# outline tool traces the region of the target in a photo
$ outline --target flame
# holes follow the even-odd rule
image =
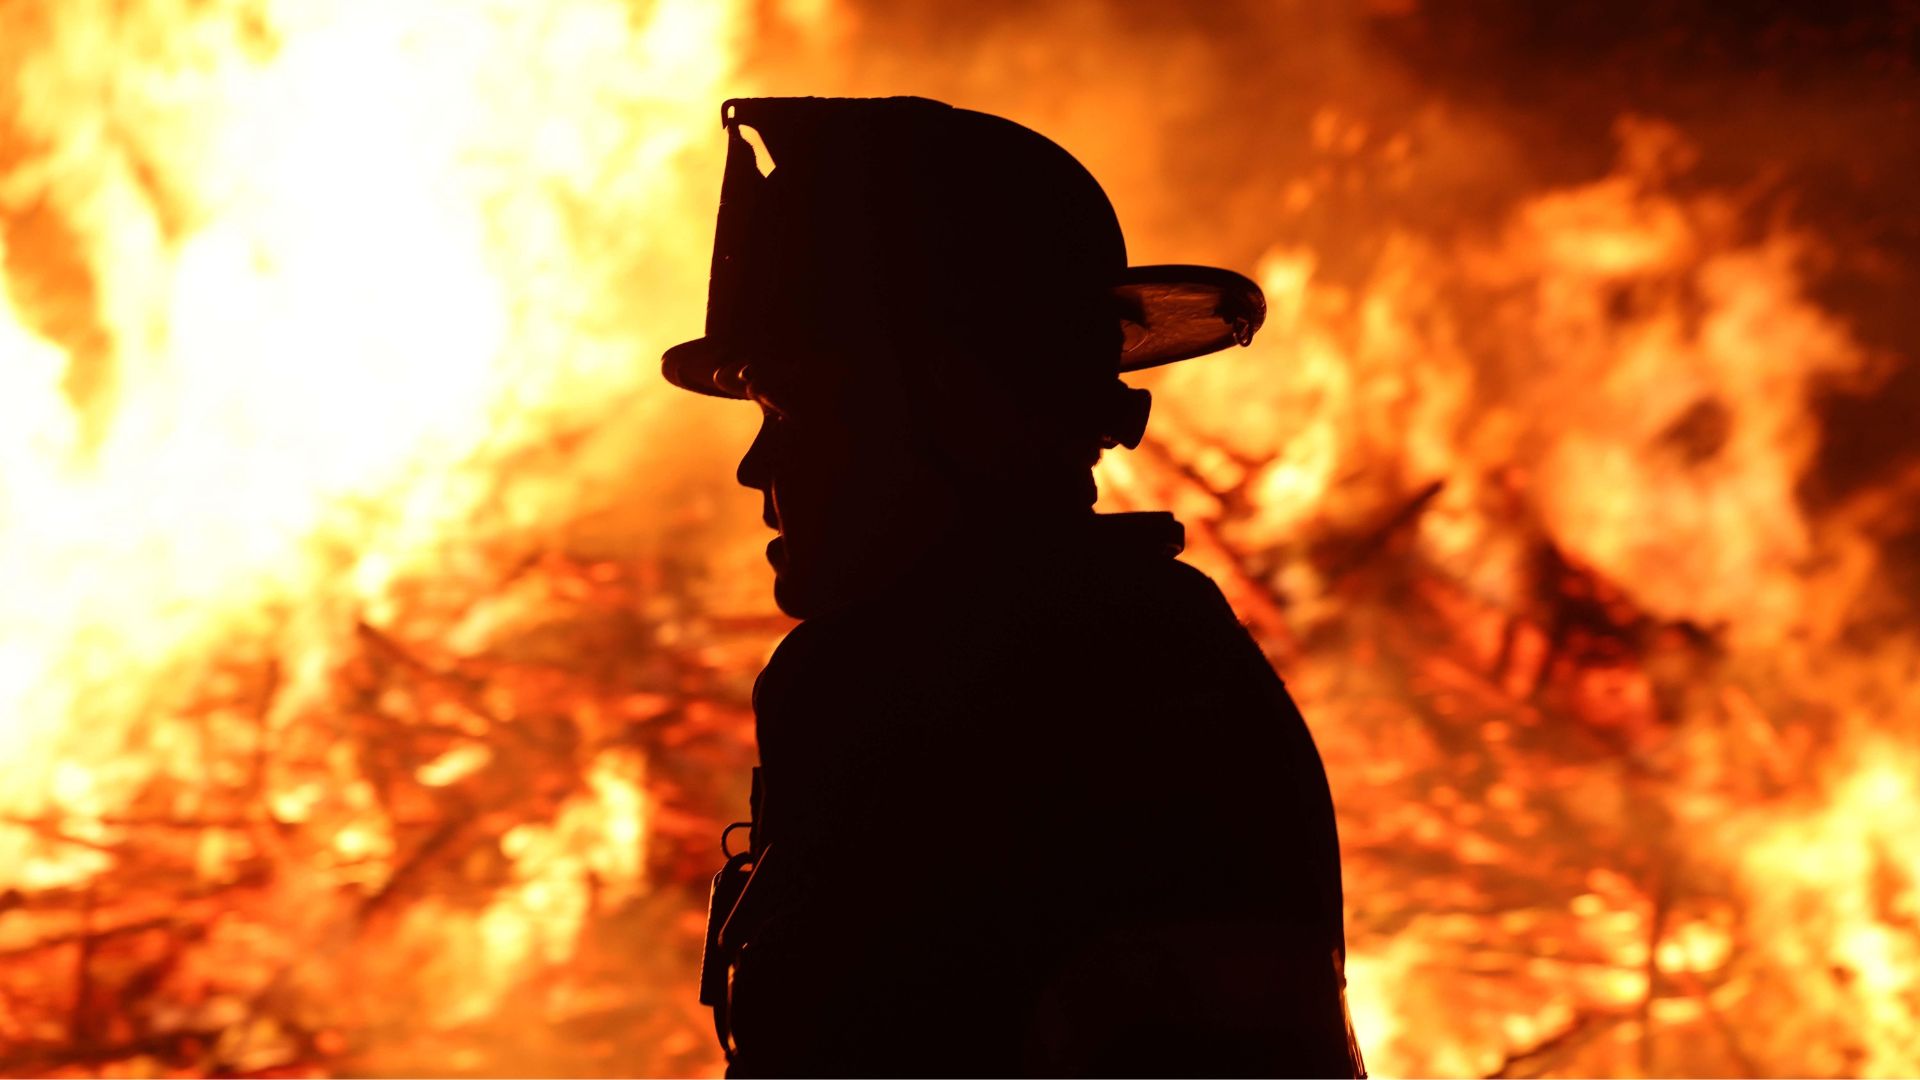
[[[113,895],[116,876],[153,875],[115,853],[150,824],[215,816],[227,789],[257,794],[190,856],[205,883],[233,882],[250,859],[292,859],[308,872],[275,878],[290,909],[283,924],[211,949],[253,967],[346,938],[338,889],[377,891],[414,840],[348,746],[314,744],[313,722],[339,727],[338,668],[355,651],[356,626],[487,639],[486,627],[424,616],[417,581],[469,597],[498,580],[490,544],[534,533],[581,506],[580,475],[502,487],[514,464],[610,414],[645,424],[658,380],[649,362],[697,310],[709,228],[716,103],[728,93],[740,6],[668,0],[640,13],[619,1],[340,3],[50,4],[18,28],[24,47],[7,108],[0,354],[0,814],[0,888],[35,895]],[[511,880],[476,914],[462,909],[395,932],[418,968],[386,972],[405,986],[458,975],[435,1018],[450,1024],[498,1012],[527,972],[570,955],[589,906],[624,903],[642,887],[647,815],[641,761],[616,749],[584,763],[581,793],[501,838]],[[485,744],[467,741],[420,766],[421,784],[453,792],[489,767]],[[289,1036],[272,1024],[246,1054],[216,1045],[224,1059],[272,1063]],[[232,1002],[161,1026],[216,1027]],[[324,985],[360,962],[349,958],[300,980]],[[291,848],[257,830],[304,830]],[[248,776],[250,755],[276,759]]]
[[[0,635],[7,799],[16,813],[51,805],[97,814],[136,780],[110,776],[122,729],[152,700],[165,667],[245,628],[290,627],[334,604],[392,613],[391,582],[443,551],[448,532],[476,517],[503,456],[547,435],[588,397],[649,386],[628,327],[590,325],[624,266],[617,239],[574,236],[590,198],[619,204],[606,214],[670,253],[696,251],[699,231],[678,222],[678,158],[705,153],[734,12],[719,4],[663,4],[640,26],[619,3],[382,6],[341,2],[194,15],[153,4],[122,25],[100,5],[60,5],[21,80],[21,118],[49,149],[7,177],[9,210],[61,218],[103,322],[89,354],[37,327],[13,298],[0,309],[6,364],[4,587],[10,599]],[[92,94],[88,70],[111,68],[115,94]],[[506,507],[509,523],[524,526],[540,506]],[[158,38],[159,56],[141,55],[142,33]],[[73,755],[99,754],[98,776]],[[42,253],[13,250],[10,265]]]
[[[1820,394],[1885,378],[1888,367],[1822,285],[1838,243],[1762,181],[1734,185],[1699,130],[1644,109],[1614,118],[1612,165],[1534,170],[1507,113],[1456,106],[1353,29],[1364,18],[1414,18],[1422,4],[1331,5],[1306,35],[1293,16],[1251,16],[1231,34],[1071,5],[977,20],[828,1],[540,0],[66,2],[22,12],[0,48],[14,72],[0,117],[0,952],[0,1072],[713,1073],[719,1064],[691,985],[714,835],[743,806],[751,678],[787,623],[770,610],[751,511],[715,460],[751,418],[666,393],[651,360],[699,317],[719,159],[716,104],[742,92],[920,93],[1011,115],[1062,140],[1109,185],[1139,262],[1197,260],[1253,268],[1271,308],[1253,348],[1144,376],[1158,407],[1148,443],[1098,466],[1107,508],[1169,508],[1304,705],[1334,781],[1347,867],[1352,1008],[1369,1064],[1383,1075],[1909,1073],[1920,1067],[1920,750],[1912,616],[1883,596],[1918,478],[1901,474],[1826,504],[1805,497],[1828,429]],[[1255,43],[1267,72],[1218,60]]]
[[[1914,641],[1904,634],[1868,650],[1844,636],[1876,587],[1877,561],[1856,520],[1813,518],[1797,494],[1820,439],[1813,398],[1825,380],[1870,372],[1870,354],[1809,292],[1819,238],[1781,223],[1759,231],[1734,192],[1674,193],[1697,153],[1672,126],[1628,117],[1617,126],[1621,157],[1612,176],[1522,200],[1503,225],[1450,251],[1414,235],[1395,236],[1359,289],[1316,280],[1314,251],[1279,245],[1259,265],[1274,306],[1267,364],[1195,366],[1166,377],[1170,476],[1110,464],[1105,477],[1126,502],[1179,499],[1180,474],[1228,497],[1189,501],[1187,513],[1223,542],[1198,549],[1244,612],[1288,606],[1259,632],[1297,663],[1295,685],[1331,762],[1348,860],[1354,1013],[1379,1074],[1454,1075],[1564,1069],[1587,1073],[1736,1069],[1898,1074],[1913,1067],[1915,939],[1905,913],[1920,895],[1920,833],[1911,829],[1914,699],[1902,684]],[[1445,576],[1453,640],[1379,629],[1351,585],[1352,561],[1320,558],[1298,538],[1405,527],[1394,558]],[[1549,870],[1532,891],[1408,881],[1384,861],[1425,850],[1471,882],[1482,868],[1527,867],[1542,840],[1564,846],[1584,828],[1603,844],[1576,858],[1641,862],[1633,877],[1597,869],[1556,912]],[[1413,638],[1385,648],[1418,656],[1407,690],[1373,656],[1298,644],[1327,628]],[[1576,566],[1582,593],[1542,598],[1541,552]],[[1369,890],[1401,896],[1435,912],[1389,909],[1390,935],[1368,931]],[[1705,627],[1726,666],[1705,663],[1670,635]],[[1659,1029],[1700,1032],[1702,1046],[1649,1058]],[[1818,775],[1801,777],[1811,739],[1832,740]],[[1278,552],[1264,581],[1238,560],[1246,551]],[[1600,732],[1600,741],[1566,743],[1545,721]],[[1557,663],[1574,682],[1560,699],[1540,696]],[[1432,732],[1392,716],[1410,696]],[[1659,699],[1720,684],[1720,700]],[[1866,713],[1832,715],[1837,701],[1875,702]],[[1239,464],[1222,474],[1211,461],[1225,447]],[[1642,814],[1624,798],[1650,798],[1665,809]],[[1284,429],[1256,417],[1297,417]]]

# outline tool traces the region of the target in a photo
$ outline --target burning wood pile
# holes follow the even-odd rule
[[[728,485],[751,418],[657,392],[650,357],[697,321],[719,147],[713,107],[729,93],[917,91],[1017,116],[1076,150],[1108,183],[1134,238],[1256,271],[1273,312],[1255,348],[1158,374],[1148,443],[1101,464],[1104,509],[1168,508],[1299,698],[1329,765],[1345,846],[1354,1018],[1375,1075],[1892,1075],[1920,1070],[1920,645],[1912,599],[1920,446],[1899,410],[1920,405],[1907,316],[1912,250],[1848,231],[1856,189],[1733,161],[1732,131],[1605,102],[1598,143],[1571,165],[1522,151],[1540,129],[1403,58],[1448,40],[1447,4],[1369,4],[1305,25],[1270,13],[1227,28],[1068,6],[998,20],[830,3],[474,5],[73,3],[10,10],[0,52],[16,75],[0,116],[0,1075],[703,1074],[719,1060],[692,988],[718,829],[745,809],[753,676],[789,623],[772,611],[751,499]],[[1218,57],[1257,47],[1315,91],[1279,91]],[[1194,119],[1251,114],[1288,133],[1264,148]],[[1900,150],[1860,151],[1861,190],[1883,193]],[[1179,132],[1231,182],[1152,152]],[[1117,101],[1145,118],[1120,141],[1105,119]],[[1834,106],[1840,135],[1872,126]]]
[[[711,858],[717,810],[734,803],[752,752],[744,694],[777,620],[715,620],[658,560],[587,563],[549,554],[524,565],[445,617],[429,645],[360,623],[312,698],[271,660],[237,658],[197,676],[200,697],[171,704],[175,717],[123,750],[171,759],[113,813],[58,811],[5,818],[62,881],[6,893],[7,1073],[31,1075],[312,1074],[421,1072],[691,1073],[713,1058],[686,984],[701,943],[691,913]],[[480,621],[494,624],[488,648],[464,653],[447,647]],[[439,605],[421,596],[407,623],[420,627]]]

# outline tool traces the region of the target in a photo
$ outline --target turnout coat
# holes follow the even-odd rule
[[[799,625],[777,649],[754,690],[762,775],[752,839],[756,870],[726,929],[734,1052],[728,1075],[1363,1075],[1344,1009],[1342,902],[1338,846],[1327,778],[1306,725],[1272,668],[1207,576],[1175,560],[1182,529],[1168,514],[1100,515],[1016,538],[957,535],[881,596]]]

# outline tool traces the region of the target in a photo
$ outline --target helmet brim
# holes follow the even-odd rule
[[[1207,355],[1235,345],[1248,345],[1267,315],[1264,296],[1257,284],[1240,274],[1220,268],[1189,265],[1155,265],[1128,268],[1112,291],[1120,303],[1123,338],[1118,371],[1138,371]],[[673,385],[702,395],[744,400],[747,396],[743,375],[744,360],[709,336],[674,345],[662,356],[663,377]]]
[[[708,396],[742,400],[748,399],[741,374],[742,365],[729,356],[729,351],[711,337],[701,337],[674,346],[663,353],[662,372],[666,381],[679,388]]]
[[[1264,322],[1266,311],[1265,297],[1256,283],[1240,274],[1220,268],[1189,265],[1154,265],[1128,268],[1113,291],[1122,306],[1123,345],[1119,365],[1120,372],[1136,371],[1207,355],[1234,345],[1246,346]]]

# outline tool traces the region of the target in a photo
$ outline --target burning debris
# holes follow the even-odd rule
[[[1920,646],[1910,592],[1920,454],[1897,409],[1914,384],[1910,294],[1913,223],[1797,158],[1754,164],[1754,125],[1640,90],[1566,109],[1599,119],[1580,155],[1529,154],[1540,123],[1491,92],[1448,4],[1363,5],[1214,26],[1069,4],[1024,16],[686,3],[287,5],[58,4],[13,11],[0,50],[16,76],[0,103],[0,956],[0,1072],[17,1075],[692,1074],[718,1066],[693,986],[714,837],[744,807],[753,675],[787,625],[762,597],[750,506],[709,463],[729,440],[655,409],[652,356],[683,334],[654,313],[697,311],[715,176],[713,107],[733,92],[895,92],[910,61],[918,91],[1031,119],[1096,166],[1136,236],[1257,271],[1273,312],[1255,349],[1148,378],[1159,406],[1146,444],[1101,465],[1108,508],[1168,508],[1290,683],[1320,741],[1343,819],[1355,1022],[1377,1075],[1892,1075],[1920,1070]],[[1227,251],[1171,234],[1199,193],[1243,226]],[[1883,196],[1907,150],[1862,149],[1857,182]],[[1292,90],[1217,60],[1266,49]],[[1875,111],[1821,82],[1849,139]],[[1136,106],[1144,119],[1121,140],[1097,101]],[[1792,21],[1754,39],[1763,60],[1797,39]],[[1230,167],[1196,176],[1176,132]],[[1864,66],[1911,96],[1912,67]],[[1229,120],[1269,116],[1260,147]],[[1847,48],[1855,30],[1801,30]]]
[[[154,774],[126,806],[95,815],[63,809],[5,819],[47,861],[69,856],[66,882],[16,885],[5,894],[7,1037],[0,1067],[12,1074],[312,1074],[548,1070],[582,1073],[696,1072],[711,1059],[683,979],[700,948],[690,883],[704,876],[715,809],[732,803],[752,754],[744,693],[767,644],[785,627],[776,620],[718,620],[655,561],[586,564],[548,555],[444,614],[435,641],[457,640],[478,621],[495,624],[493,646],[464,656],[361,624],[309,697],[269,659],[233,660],[205,679],[207,697],[173,704],[165,747],[131,744],[122,753],[177,756],[178,772]],[[408,609],[415,620],[439,606],[422,596]]]

